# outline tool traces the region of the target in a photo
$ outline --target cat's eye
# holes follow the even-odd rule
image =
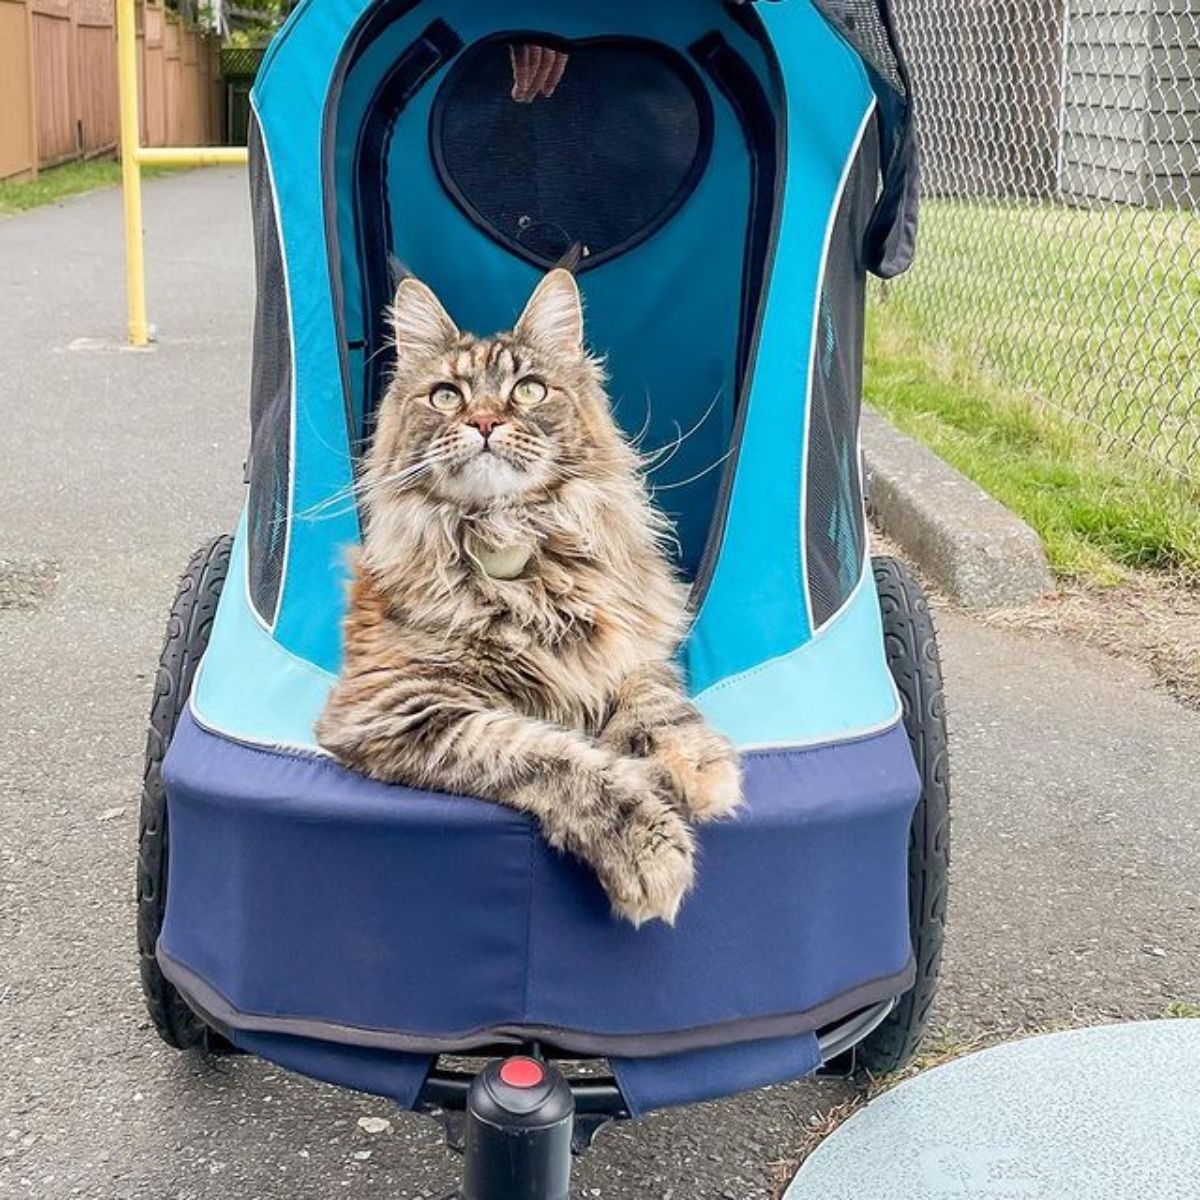
[[[544,401],[548,393],[546,385],[540,380],[533,377],[527,377],[518,381],[513,389],[512,398],[519,405],[526,408],[532,408]]]
[[[463,397],[459,389],[453,385],[446,383],[441,383],[433,388],[429,397],[431,405],[440,412],[450,413],[456,411],[461,405]]]

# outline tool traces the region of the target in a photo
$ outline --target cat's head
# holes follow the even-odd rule
[[[373,498],[412,488],[467,511],[514,504],[551,494],[568,479],[605,471],[620,462],[623,443],[608,408],[599,367],[584,347],[582,307],[577,283],[568,271],[556,268],[541,281],[513,330],[487,339],[460,332],[433,292],[419,280],[407,279],[400,284],[391,314],[397,356],[394,378],[383,401],[369,458]]]

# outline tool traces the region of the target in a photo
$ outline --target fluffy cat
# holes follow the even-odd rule
[[[400,285],[391,315],[398,362],[366,461],[362,487],[366,520],[344,632],[344,667],[317,727],[319,742],[343,763],[381,781],[488,798],[536,817],[550,843],[593,867],[617,912],[636,925],[655,918],[672,923],[695,876],[692,821],[726,817],[740,801],[736,753],[685,697],[673,658],[684,627],[686,591],[660,550],[665,525],[648,500],[636,454],[611,417],[600,364],[585,351],[580,295],[572,274],[559,268],[542,279],[513,331],[485,340],[459,331],[428,286],[409,278]]]

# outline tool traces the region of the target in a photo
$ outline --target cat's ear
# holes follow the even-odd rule
[[[548,273],[535,290],[517,324],[515,332],[520,339],[559,353],[578,358],[584,355],[582,301],[577,283],[573,275],[566,269],[558,268]]]
[[[399,359],[422,357],[445,350],[459,337],[459,331],[431,289],[419,280],[409,277],[399,284],[390,314],[391,325]]]

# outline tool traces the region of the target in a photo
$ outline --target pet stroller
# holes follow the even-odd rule
[[[251,185],[258,282],[247,503],[236,536],[216,538],[189,563],[171,614],[152,710],[139,856],[139,938],[144,989],[157,1030],[172,1046],[249,1051],[288,1068],[440,1115],[466,1154],[462,1195],[472,1200],[565,1198],[570,1157],[604,1121],[798,1078],[836,1061],[889,1071],[913,1054],[936,986],[944,910],[948,812],[944,722],[936,645],[922,593],[899,563],[867,556],[858,436],[866,272],[890,277],[907,267],[915,237],[917,168],[910,89],[886,0],[652,0],[304,0],[269,48],[252,97]],[[650,484],[678,534],[678,566],[693,583],[694,619],[681,655],[696,703],[743,751],[746,808],[735,820],[702,828],[699,882],[674,927],[618,922],[590,871],[547,847],[529,819],[496,804],[381,785],[346,771],[316,747],[312,728],[338,670],[346,549],[359,538],[361,513],[342,497],[353,483],[389,373],[385,317],[398,263],[432,285],[462,328],[507,329],[542,271],[574,252],[593,349],[607,356],[616,415],[650,460]],[[531,103],[514,75],[541,60],[556,64]],[[494,1060],[475,1076],[438,1060],[453,1054]],[[562,1062],[606,1059],[602,1076]]]

